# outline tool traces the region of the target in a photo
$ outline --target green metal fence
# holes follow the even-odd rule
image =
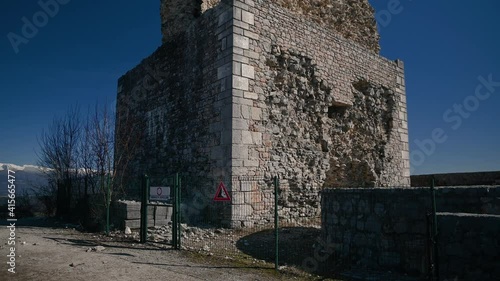
[[[290,208],[299,210],[304,207],[289,201],[291,192],[286,185],[287,179],[256,177],[196,177],[180,173],[165,177],[142,177],[142,200],[141,243],[155,241],[156,232],[171,238],[170,243],[174,249],[192,252],[205,256],[209,256],[247,266],[280,270],[283,266],[329,277],[348,278],[360,275],[355,266],[359,254],[344,241],[360,238],[353,233],[352,236],[342,238],[340,244],[333,240],[325,239],[321,230],[321,220],[315,217],[305,217],[301,219],[291,219]],[[171,198],[167,203],[173,207],[171,222],[163,226],[148,227],[148,194],[150,186],[170,186]],[[428,258],[433,280],[438,280],[437,227],[435,221],[435,199],[433,187],[431,193],[434,208],[428,215],[427,236],[417,241],[404,241],[404,247],[427,248]],[[365,277],[384,276],[385,280],[400,280],[368,271],[363,273]],[[362,220],[358,221],[355,215],[348,223],[356,228],[362,225]],[[366,197],[377,201],[377,195],[366,191]],[[336,213],[340,221],[345,208],[343,205]],[[338,272],[347,272],[343,275],[332,274],[333,267]],[[349,258],[353,257],[352,263],[345,263]],[[391,256],[379,258],[390,260]]]
[[[203,255],[220,257],[225,260],[231,260],[244,263],[279,269],[279,222],[278,218],[279,188],[279,181],[278,176],[267,180],[262,177],[248,177],[242,178],[220,177],[216,179],[208,177],[196,177],[177,174],[163,178],[143,176],[142,183],[142,197],[140,242],[154,241],[155,232],[167,233],[171,235],[171,244],[173,248],[196,252]],[[148,206],[152,204],[148,199],[149,188],[155,185],[166,185],[171,187],[171,199],[168,203],[172,203],[173,211],[170,224],[160,227],[148,228]]]
[[[281,192],[281,180],[276,176],[271,178],[257,177],[194,177],[180,173],[165,178],[143,177],[142,198],[144,207],[151,204],[147,199],[150,186],[161,184],[171,186],[172,197],[170,202],[173,208],[171,223],[160,228],[147,228],[147,208],[142,208],[141,242],[154,241],[155,232],[168,233],[173,248],[196,253],[242,264],[278,270],[283,266],[298,268],[309,271],[303,260],[314,256],[314,248],[321,243],[317,241],[320,234],[319,218],[309,219],[309,223],[291,221],[284,216],[288,194]]]

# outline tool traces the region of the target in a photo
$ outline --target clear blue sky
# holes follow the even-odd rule
[[[412,174],[470,171],[500,170],[500,85],[487,97],[489,90],[485,86],[480,91],[482,101],[474,96],[481,76],[487,80],[490,74],[493,81],[500,81],[500,22],[497,18],[500,2],[493,0],[461,1],[402,0],[398,1],[370,0],[379,13],[382,55],[390,59],[400,58],[405,61],[407,90],[410,145],[413,158]],[[0,127],[0,163],[36,164],[37,135],[49,125],[54,115],[63,115],[68,106],[78,103],[84,109],[97,103],[111,102],[115,100],[117,79],[154,51],[161,43],[159,12],[159,1],[114,1],[71,1],[59,7],[59,11],[44,24],[37,1],[21,1],[8,0],[0,2],[0,74],[1,78]],[[32,22],[35,15],[41,26],[35,34],[19,45],[17,55],[8,38],[10,32],[22,36],[23,16]],[[432,138],[435,128],[442,134],[436,141],[424,141]],[[465,103],[460,114],[453,106]]]

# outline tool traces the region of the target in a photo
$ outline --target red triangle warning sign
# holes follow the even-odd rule
[[[216,201],[231,201],[231,199],[227,190],[225,186],[222,181],[221,181],[218,187],[217,191],[213,200]]]

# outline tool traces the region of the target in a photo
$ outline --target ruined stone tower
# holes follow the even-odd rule
[[[119,79],[117,109],[119,118],[133,121],[142,130],[141,145],[135,151],[126,172],[130,174],[165,174],[181,172],[191,178],[203,178],[184,192],[187,202],[201,201],[196,213],[219,212],[221,222],[234,226],[265,223],[271,215],[272,198],[271,179],[276,174],[282,178],[280,215],[288,221],[308,220],[319,215],[319,191],[325,187],[409,186],[409,163],[406,104],[403,62],[390,61],[378,55],[379,45],[373,10],[367,1],[347,0],[161,0],[161,9],[163,44],[150,57]],[[229,188],[233,201],[223,205],[214,205],[211,201],[217,183],[222,180]],[[117,133],[127,133],[127,127],[117,126]],[[117,151],[127,149],[117,144]]]
[[[331,30],[335,31],[343,36],[365,46],[369,49],[378,52],[380,48],[379,45],[379,36],[374,15],[374,11],[367,0],[275,0],[274,3],[285,8],[296,16],[312,21]],[[160,10],[162,26],[163,42],[173,35],[177,34],[186,30],[192,22],[207,10],[217,6],[221,1],[220,0],[161,0]],[[230,5],[232,1],[222,1]]]

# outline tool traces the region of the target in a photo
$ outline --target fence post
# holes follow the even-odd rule
[[[274,180],[274,189],[275,187],[274,194],[274,208],[275,234],[275,270],[279,271],[279,224],[278,207],[279,187],[279,177],[275,175]]]
[[[148,221],[147,207],[149,184],[149,177],[145,174],[143,177],[142,183],[141,210],[141,223],[140,242],[142,243],[146,243],[147,239],[147,232],[148,224],[147,219]]]
[[[177,244],[178,240],[177,237],[178,233],[177,216],[177,196],[178,198],[177,189],[177,180],[175,175],[174,174],[173,181],[173,197],[174,195],[173,202],[172,201],[173,205],[172,226],[172,242],[174,249],[177,249]]]
[[[180,209],[181,203],[181,178],[179,177],[179,173],[176,173],[177,189],[177,193],[178,195],[176,201],[177,199],[177,210],[178,216],[177,214],[178,228],[178,244],[177,244],[179,251],[181,248],[181,237],[182,232],[181,219],[181,207]]]
[[[433,219],[433,227],[432,231],[433,241],[434,263],[435,275],[437,281],[441,280],[440,279],[439,272],[439,261],[438,240],[438,231],[437,212],[436,201],[434,176],[431,182],[432,205]]]
[[[106,198],[106,235],[110,236],[109,235],[110,227],[110,205],[111,201],[110,182],[110,176],[108,173],[107,177],[107,181]]]

